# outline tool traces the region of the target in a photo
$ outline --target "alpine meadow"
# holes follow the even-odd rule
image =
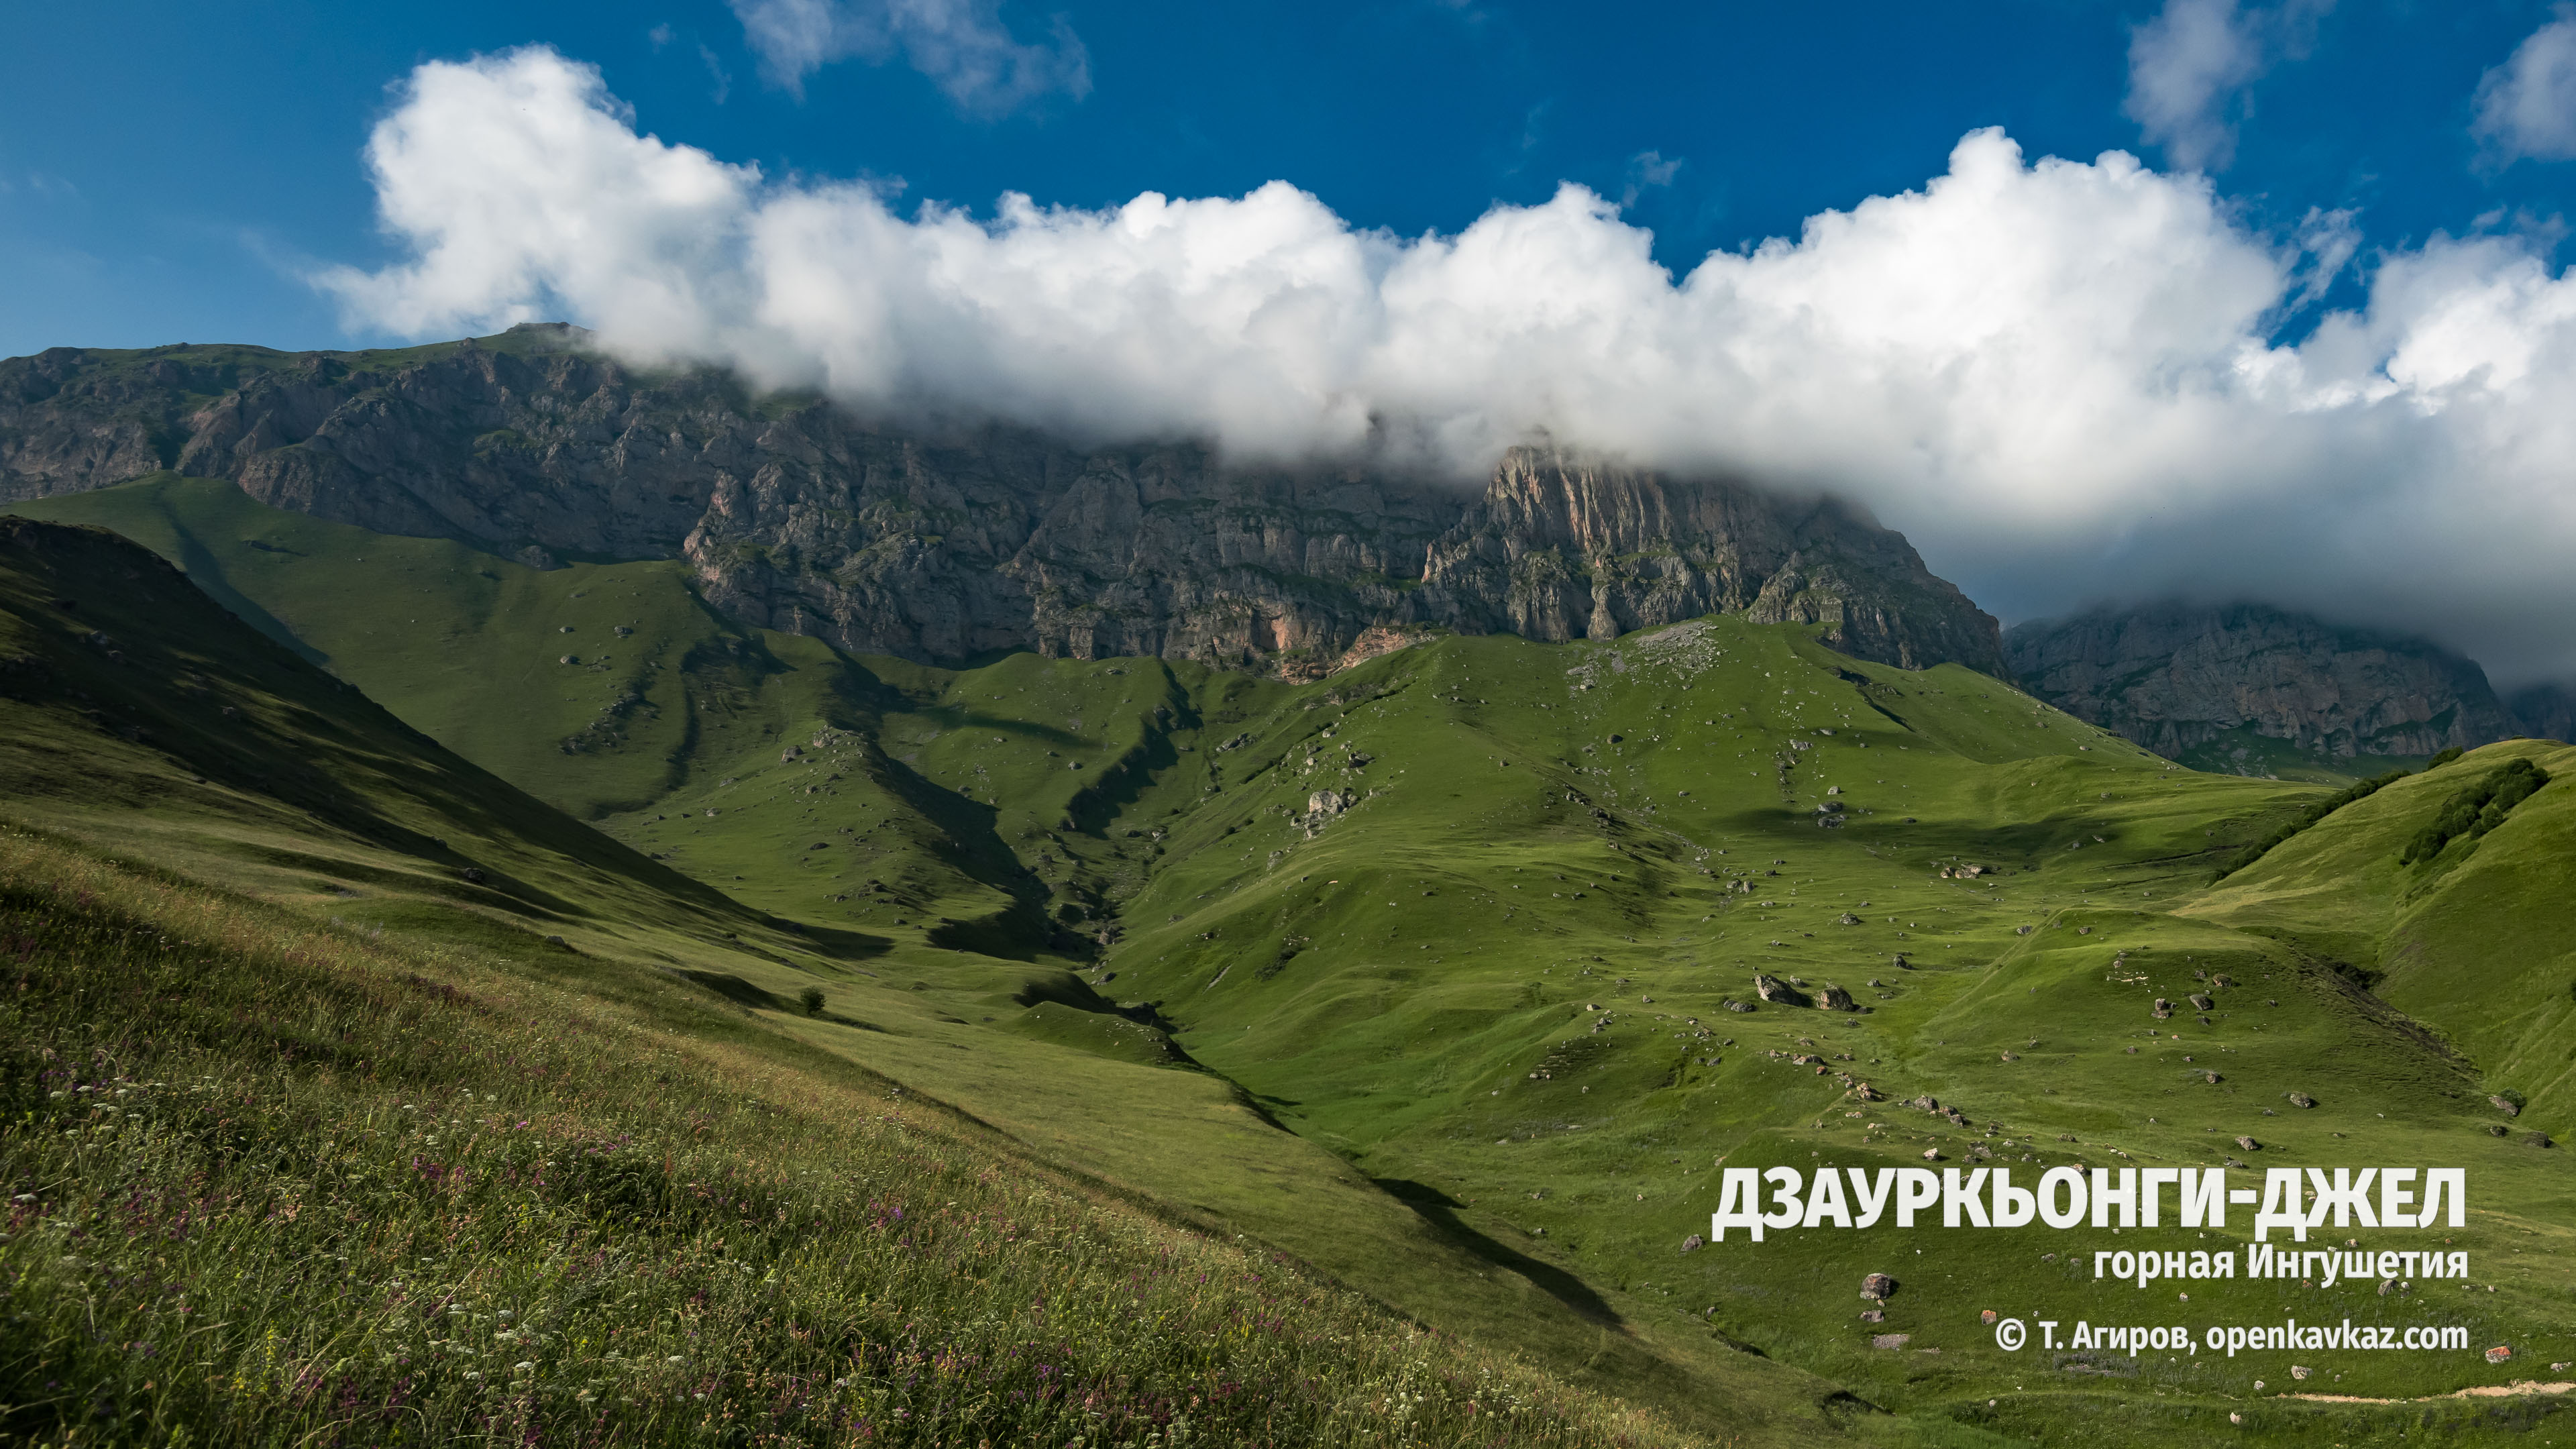
[[[1805,623],[1748,606],[1562,640],[1384,623],[1320,663],[1011,650],[942,666],[744,622],[690,559],[529,556],[262,504],[234,480],[157,472],[19,503],[5,525],[7,1085],[9,1430],[36,1443],[440,1442],[1649,1444],[2119,1442],[2513,1439],[2553,1421],[2534,1366],[2574,1357],[2565,1178],[2576,968],[2566,944],[2576,749],[2530,738],[2399,762],[2354,787],[2188,770],[1961,663],[1880,663],[1833,595]],[[2088,1232],[1820,1220],[1712,1236],[1731,1168],[1870,1176],[1926,1163],[2036,1183],[2051,1169],[2462,1169],[2467,1215],[2360,1243],[2441,1251],[2418,1272],[2107,1281],[2093,1250],[2251,1258],[2256,1212]],[[2007,1352],[1991,1324],[2062,1303],[2065,1322],[2453,1326],[2477,1352],[2160,1353],[2137,1343]],[[436,361],[351,356],[361,404]],[[1941,636],[1918,618],[1881,620],[1881,641]]]
[[[2195,0],[1969,6],[1456,0],[1185,6],[1145,0],[459,0],[433,7],[100,2],[0,14],[0,1449],[2550,1449],[2576,1416],[2576,35],[2576,4]]]

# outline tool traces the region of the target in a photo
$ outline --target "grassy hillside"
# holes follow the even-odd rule
[[[2565,1239],[2576,1223],[2551,1137],[2567,1132],[2569,768],[2564,746],[2495,746],[2342,808],[2212,886],[2211,876],[2332,792],[2326,786],[2192,772],[1956,667],[1912,673],[1835,656],[1803,629],[1719,617],[1602,644],[1436,637],[1301,688],[1152,660],[1010,660],[959,671],[839,655],[808,639],[732,631],[659,563],[533,571],[418,540],[287,534],[285,518],[199,484],[164,481],[40,506],[108,518],[227,588],[368,695],[449,711],[459,752],[626,843],[762,923],[712,959],[723,931],[630,928],[614,951],[716,976],[768,1028],[932,1097],[1177,1219],[1271,1243],[1416,1318],[1669,1413],[1679,1430],[1766,1440],[2107,1436],[2111,1442],[2373,1441],[2433,1427],[2472,1443],[2542,1425],[2559,1398],[2430,1398],[2524,1382],[2576,1356]],[[1715,1206],[1719,1166],[1919,1166],[1925,1153],[2034,1180],[2049,1166],[2466,1166],[2473,1283],[2194,1282],[2189,1300],[2091,1280],[2077,1247],[2219,1248],[2251,1236],[2244,1209],[2222,1230],[1791,1231],[1684,1252]],[[2456,1324],[2514,1356],[2340,1353],[2237,1357],[2004,1354],[1980,1314]],[[663,712],[568,754],[561,728],[597,685],[586,653],[546,692],[471,664],[621,623],[678,651],[641,687]],[[2485,834],[2406,867],[2397,856],[2468,780],[2526,754],[2557,777]],[[474,627],[397,626],[343,559],[390,557],[424,550],[401,587]],[[838,1023],[775,1009],[819,981]],[[1856,1292],[1871,1271],[1901,1280],[1875,1322]],[[643,630],[640,600],[667,583],[670,626]],[[1835,1011],[1762,999],[1757,972],[1784,984]],[[625,610],[573,618],[615,577]],[[1928,1093],[1957,1118],[1903,1105]]]
[[[1394,1289],[1436,1300],[1449,1318],[1494,1323],[1541,1341],[1529,1358],[1600,1389],[1527,1379],[1526,1400],[1559,1394],[1606,1433],[1655,1436],[1583,1394],[1624,1389],[1671,1400],[1700,1432],[1820,1425],[1831,1386],[1726,1350],[1717,1364],[1678,1365],[1653,1341],[1584,1318],[1442,1235],[1340,1161],[1285,1134],[1220,1078],[1189,1068],[1147,1012],[1120,1014],[1067,970],[789,922],[752,912],[548,811],[405,728],[305,661],[210,611],[155,560],[104,534],[0,523],[0,659],[6,659],[8,811],[38,856],[5,938],[14,943],[25,1081],[42,1080],[90,1021],[163,1050],[162,987],[125,999],[66,978],[76,968],[121,972],[124,943],[185,943],[184,972],[216,1024],[275,1023],[292,1038],[285,1063],[366,1074],[379,1062],[361,1027],[273,978],[284,961],[386,969],[441,1002],[461,971],[510,1000],[428,1034],[424,1045],[472,1070],[547,1083],[593,1075],[477,1033],[582,1034],[584,1011],[630,1023],[612,1057],[646,1035],[676,1051],[740,1050],[717,1065],[784,1073],[770,1100],[828,1107],[836,1071],[922,1101],[925,1081],[971,1113],[959,1119],[1088,1194],[1214,1244],[1361,1245],[1400,1267],[1371,1299],[1334,1299],[1403,1333],[1384,1305]],[[109,1192],[131,1174],[47,1163],[52,1127],[21,1122],[2,1168],[35,1193]],[[274,1043],[202,1041],[208,1078],[278,1071]],[[707,1078],[654,1109],[704,1123],[740,1104]],[[55,918],[138,880],[162,892],[123,916]],[[312,1138],[295,1139],[270,1167],[304,1174]],[[45,1383],[81,1384],[49,1350]],[[1316,1318],[1317,1342],[1338,1341],[1344,1319]],[[29,1409],[34,1425],[63,1409],[59,1395]],[[837,1136],[816,1147],[818,1164],[850,1149]],[[450,1266],[466,1278],[487,1272],[468,1252]],[[73,993],[39,1014],[37,988]],[[819,1014],[796,1005],[808,989],[824,993]],[[204,913],[224,917],[219,940],[205,937]],[[153,1410],[198,1423],[184,1403]]]
[[[545,980],[524,957],[395,943],[112,862],[22,829],[0,830],[0,931],[12,955],[0,1040],[6,1095],[8,1347],[0,1352],[0,1431],[26,1443],[492,1442],[1494,1444],[1682,1443],[1654,1420],[1415,1327],[1269,1253],[1174,1226],[871,1074],[694,1002],[623,1003]]]
[[[2576,1122],[2576,934],[2576,748],[2525,739],[2489,747],[2397,784],[2344,809],[2278,848],[2193,907],[2194,915],[2271,933],[2314,957],[2350,968],[2390,1005],[2438,1028],[2445,1045],[2475,1067],[2488,1095],[2517,1092],[2529,1099],[2511,1128],[2566,1136]],[[2453,838],[2429,859],[2405,863],[2406,845],[2456,795],[2517,760],[2529,760],[2553,777],[2549,785],[2513,807],[2490,833]]]
[[[1238,1168],[1247,1198],[1271,1184],[1438,1269],[1410,1214],[1240,1107],[1222,1083],[967,1024],[1035,1010],[1132,1027],[1065,973],[774,923],[556,816],[404,728],[297,657],[207,612],[159,562],[101,534],[0,524],[0,622],[12,815],[0,844],[0,928],[12,970],[6,1036],[13,1340],[0,1391],[12,1432],[65,1442],[291,1439],[309,1430],[368,1438],[617,1424],[625,1437],[678,1438],[728,1420],[821,1441],[1083,1434],[1125,1444],[1190,1423],[1218,1442],[1402,1442],[1488,1431],[1495,1442],[1663,1442],[1655,1423],[1419,1329],[1216,1226],[1219,1212],[1138,1197],[1130,1168],[1168,1153]],[[1015,1096],[1058,1136],[1037,1151],[850,1062],[850,1041],[878,1041],[895,1064],[935,1055],[954,1086]],[[1083,1095],[1137,1139],[1047,1107]],[[1067,1153],[1060,1133],[1084,1124],[1101,1130]],[[818,1015],[791,1005],[807,987],[825,992]]]

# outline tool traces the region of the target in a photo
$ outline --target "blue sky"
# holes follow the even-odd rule
[[[1202,437],[1239,460],[1361,455],[1476,480],[1508,446],[1538,437],[1635,462],[1852,497],[1909,534],[1934,568],[2008,621],[2134,597],[2246,598],[2435,635],[2510,682],[2576,672],[2576,287],[2563,239],[2576,171],[2576,1],[2155,0],[2147,4],[1547,5],[1500,0],[1035,6],[992,0],[722,0],[656,6],[111,3],[9,9],[0,96],[0,352],[221,340],[306,348],[431,339],[559,317],[630,360],[726,364],[761,386],[813,388],[900,423],[987,416],[1089,438]]]
[[[1293,181],[1356,225],[1456,232],[1496,201],[1540,202],[1565,178],[1622,199],[1668,266],[1796,228],[1808,214],[1923,184],[1965,131],[1999,124],[2031,152],[2086,158],[2115,147],[2166,160],[2125,112],[2132,33],[2157,7],[2070,3],[1771,5],[1317,3],[1010,5],[990,17],[1026,44],[1050,44],[1060,15],[1086,61],[1088,92],[1044,91],[1000,112],[961,105],[899,56],[825,64],[794,94],[770,80],[727,5],[94,3],[8,6],[0,75],[0,355],[60,344],[127,346],[219,338],[298,348],[383,340],[298,279],[312,261],[363,262],[386,254],[359,148],[414,64],[540,42],[597,65],[646,130],[781,174],[901,179],[909,195],[986,209],[1006,189],[1046,202],[1101,207],[1151,189],[1184,196],[1239,194],[1273,178]],[[2228,103],[2245,116],[2221,187],[2261,226],[2292,226],[2309,207],[2354,208],[2372,246],[2499,226],[2552,226],[2567,212],[2576,166],[2528,161],[2496,169],[2470,133],[2479,79],[2551,16],[2543,3],[2343,4],[2317,19],[2303,59],[2279,54]]]

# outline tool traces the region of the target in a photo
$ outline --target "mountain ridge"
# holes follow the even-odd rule
[[[60,349],[0,363],[0,502],[87,491],[161,471],[227,479],[261,502],[386,533],[454,538],[544,566],[564,557],[687,559],[710,600],[747,623],[926,662],[971,659],[1022,647],[1055,657],[1181,657],[1293,678],[1319,678],[1383,631],[1515,632],[1536,639],[1602,638],[1724,610],[1761,622],[1822,623],[1843,652],[1912,669],[1949,661],[2000,672],[1999,626],[1863,510],[1830,498],[1786,499],[1728,479],[1685,479],[1536,445],[1513,450],[1481,491],[1355,464],[1235,465],[1192,443],[1085,448],[998,425],[939,435],[886,428],[813,397],[755,394],[721,371],[644,372],[583,349],[578,329],[528,325],[498,336],[387,352],[286,354],[251,348]]]
[[[2063,618],[2017,623],[2003,638],[2014,676],[2040,698],[2175,760],[2221,771],[2255,768],[2268,740],[2313,760],[2422,759],[2449,748],[2471,749],[2524,734],[2546,735],[2499,698],[2478,663],[2421,637],[2341,626],[2315,616],[2250,602],[2211,606],[2171,599],[2124,609],[2101,607]],[[2525,691],[2535,704],[2555,695]]]

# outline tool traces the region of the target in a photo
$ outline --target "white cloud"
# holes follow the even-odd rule
[[[2133,32],[2130,53],[2130,88],[2123,110],[2177,167],[2224,171],[2233,161],[2239,119],[2250,107],[2250,87],[2281,57],[2302,58],[2313,43],[2316,23],[2333,8],[2334,0],[2287,0],[2277,7],[2241,10],[2236,0],[2168,0],[2163,11]]]
[[[2203,176],[2157,174],[2125,154],[2030,163],[2000,131],[1972,132],[1925,187],[1810,218],[1802,232],[1671,275],[1608,201],[1570,185],[1539,206],[1498,206],[1457,234],[1406,239],[1352,228],[1310,194],[1278,181],[1235,199],[1142,196],[1111,211],[1054,210],[1011,195],[988,221],[934,206],[904,216],[863,185],[785,183],[637,132],[593,70],[539,50],[421,69],[369,149],[387,225],[414,253],[406,264],[324,276],[357,323],[420,336],[569,316],[637,360],[703,359],[898,415],[988,414],[1092,438],[1203,435],[1241,457],[1368,451],[1474,474],[1532,431],[1672,468],[1704,468],[1858,497],[1917,540],[1935,565],[2008,616],[2065,608],[2101,593],[2248,593],[2345,617],[2434,629],[2510,676],[2576,666],[2564,622],[2576,608],[2576,280],[2509,238],[2443,239],[2381,259],[2360,310],[2327,316],[2295,347],[2269,340],[2359,246],[2350,217],[2318,214],[2286,242],[2248,232]]]
[[[1090,93],[1087,50],[1062,16],[1053,19],[1047,42],[1027,45],[1015,39],[999,15],[999,0],[728,0],[770,79],[801,96],[804,77],[835,61],[854,57],[878,65],[898,57],[937,84],[962,110],[987,115],[1003,114],[1046,95],[1061,93],[1078,100]]]
[[[2555,7],[2556,18],[2523,41],[2505,63],[2486,72],[2479,87],[2473,131],[2487,147],[2492,158],[2505,163],[2518,159],[2557,161],[2576,159],[2576,5],[2562,3]]]

